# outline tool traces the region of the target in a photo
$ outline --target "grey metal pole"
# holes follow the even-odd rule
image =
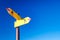
[[[20,40],[19,30],[18,26],[16,29],[16,40]]]

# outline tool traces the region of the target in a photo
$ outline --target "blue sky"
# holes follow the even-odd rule
[[[20,39],[23,40],[60,40],[60,1],[58,0],[1,0],[0,3],[0,40],[15,40],[15,35],[16,37],[15,32],[14,23],[15,19],[7,13],[6,8],[11,8],[15,11],[20,14],[23,19],[24,17],[28,16],[32,19],[30,23],[22,26],[20,28]]]

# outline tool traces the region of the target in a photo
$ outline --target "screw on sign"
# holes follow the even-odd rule
[[[7,12],[13,17],[17,20],[14,22],[14,28],[16,28],[16,40],[19,40],[19,26],[21,26],[29,23],[31,19],[30,17],[21,18],[17,13],[10,8],[6,8]]]

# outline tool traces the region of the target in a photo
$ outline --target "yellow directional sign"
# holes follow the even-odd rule
[[[8,13],[16,19],[15,23],[14,21],[14,26],[16,29],[16,40],[19,40],[19,28],[18,27],[22,25],[26,24],[30,22],[31,18],[27,17],[23,18],[23,19],[15,12],[10,8],[7,8]]]
[[[23,18],[23,19],[15,12],[10,8],[7,8],[8,13],[16,19],[15,23],[14,21],[14,26],[15,28],[28,23],[30,22],[31,18],[27,17]]]
[[[6,8],[9,14],[15,18],[16,20],[20,20],[21,18],[17,13],[10,8]]]
[[[29,23],[31,19],[28,17],[25,18],[20,20],[16,20],[14,23],[14,26],[15,28],[21,26],[25,24],[28,24]]]

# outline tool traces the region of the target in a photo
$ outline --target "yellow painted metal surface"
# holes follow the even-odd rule
[[[7,8],[8,13],[16,19],[15,23],[14,21],[14,26],[15,28],[28,23],[30,22],[30,19],[31,18],[27,17],[23,19],[15,12],[10,8]]]
[[[20,26],[24,25],[24,20],[17,20],[14,22],[14,26],[15,28]]]
[[[25,24],[28,24],[29,23],[31,19],[28,17],[25,18],[20,20],[16,20],[14,23],[14,26],[15,28],[21,26]]]
[[[21,18],[17,13],[10,8],[7,8],[8,13],[12,16],[17,20],[20,20]]]

